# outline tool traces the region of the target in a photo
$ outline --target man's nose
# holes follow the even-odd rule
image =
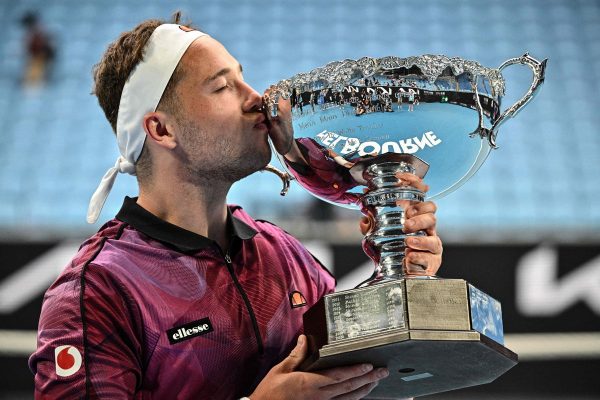
[[[243,104],[243,111],[245,112],[258,111],[262,106],[263,100],[261,95],[249,85],[243,82],[247,95],[247,96]]]

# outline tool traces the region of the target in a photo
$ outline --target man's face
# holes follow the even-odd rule
[[[267,138],[268,127],[263,123],[264,115],[258,110],[262,105],[262,98],[257,92],[244,82],[240,65],[219,42],[209,37],[200,37],[189,47],[182,59],[184,76],[175,87],[180,106],[175,127],[175,134],[178,140],[178,154],[181,158],[184,179],[191,181],[217,181],[234,182],[262,168],[270,161],[271,153]]]

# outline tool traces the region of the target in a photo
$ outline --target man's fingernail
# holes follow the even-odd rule
[[[364,372],[368,372],[372,370],[373,369],[373,365],[369,364],[364,364],[361,366],[361,370]]]
[[[420,243],[420,239],[415,237],[409,239],[410,242],[408,242],[414,244],[418,244]]]
[[[301,346],[303,345],[305,340],[305,336],[304,335],[300,335],[298,339],[298,345]]]
[[[387,368],[381,368],[377,373],[377,377],[381,379],[381,378],[385,378],[385,377],[389,376],[389,370],[388,372]]]
[[[415,221],[411,220],[407,220],[405,223],[406,226],[411,227],[415,225]]]

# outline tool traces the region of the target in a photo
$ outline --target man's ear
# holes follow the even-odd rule
[[[158,145],[171,149],[175,148],[177,144],[173,132],[173,126],[170,122],[171,116],[161,111],[152,112],[146,113],[143,118],[143,126],[148,138]]]

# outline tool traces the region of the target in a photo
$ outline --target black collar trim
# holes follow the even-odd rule
[[[137,204],[137,198],[125,197],[123,205],[116,218],[132,226],[137,230],[152,238],[168,244],[175,247],[179,251],[187,253],[194,252],[211,246],[215,244],[213,240],[203,236],[187,230],[163,220],[154,215]],[[228,230],[232,236],[245,240],[253,238],[257,233],[254,229],[233,215],[229,207],[227,207],[227,220]]]

